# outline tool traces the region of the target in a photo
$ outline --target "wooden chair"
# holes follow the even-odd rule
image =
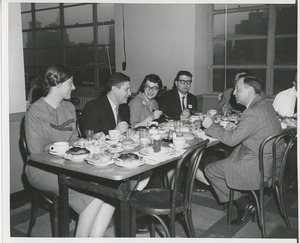
[[[27,232],[27,237],[30,237],[31,235],[32,230],[36,222],[37,214],[41,199],[45,201],[51,209],[50,212],[52,235],[53,237],[57,237],[59,236],[58,223],[58,195],[52,192],[45,191],[39,190],[31,186],[30,188],[32,195],[31,201],[32,205],[31,208],[31,213],[29,225]],[[27,158],[29,158],[29,152],[27,146],[25,135],[25,130],[23,127],[21,136],[22,142],[23,147],[27,154]],[[26,161],[27,165],[28,161]]]
[[[254,197],[256,205],[257,211],[258,220],[258,224],[261,230],[262,236],[264,239],[266,236],[265,222],[264,201],[264,188],[271,188],[273,193],[273,197],[277,199],[280,213],[284,220],[288,229],[290,229],[290,223],[285,210],[283,195],[283,177],[286,164],[287,157],[289,151],[293,145],[296,139],[297,132],[296,128],[291,128],[289,129],[285,129],[266,138],[261,144],[259,148],[259,167],[261,176],[260,177],[260,189],[255,191],[250,191]],[[270,180],[266,181],[264,179],[264,161],[265,145],[268,143],[272,143],[272,156],[273,154],[272,172]],[[229,202],[227,220],[229,225],[231,222],[232,208],[233,202],[234,190],[230,189]],[[281,142],[285,142],[285,147],[283,155],[278,159],[277,153],[277,149]],[[279,172],[275,169],[279,167]]]
[[[189,237],[195,237],[195,233],[192,220],[191,201],[196,170],[198,168],[203,152],[207,146],[208,140],[205,140],[188,149],[178,161],[176,167],[174,185],[171,189],[160,188],[148,189],[134,192],[130,199],[131,207],[131,236],[135,236],[136,230],[136,210],[144,214],[152,216],[151,218],[150,231],[150,236],[154,238],[155,232],[154,219],[157,219],[162,225],[166,233],[166,237],[175,237],[175,215],[179,213],[183,213],[188,230]],[[168,228],[161,216],[166,215],[170,217],[170,224]],[[183,188],[182,192],[178,191]]]

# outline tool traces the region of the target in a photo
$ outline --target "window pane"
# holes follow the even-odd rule
[[[21,3],[21,9],[22,13],[24,11],[30,11],[31,9],[31,3]]]
[[[255,40],[246,40],[228,41],[227,44],[227,64],[265,64],[266,62],[267,46],[267,40],[262,39],[259,39]]]
[[[54,10],[50,10],[40,11],[36,12],[36,27],[38,28],[54,26],[59,26],[60,24],[60,20],[59,9],[52,9]]]
[[[49,64],[62,63],[62,57],[61,59],[62,53],[61,55],[62,51],[60,48],[51,48],[47,49],[43,49],[37,50],[37,63],[42,64]]]
[[[222,92],[226,89],[234,86],[233,84],[234,76],[239,72],[245,71],[250,75],[252,75],[258,77],[262,82],[262,89],[265,93],[266,81],[266,70],[264,69],[227,69],[226,72],[226,79],[225,76],[225,69],[214,69],[213,72],[213,91],[218,92]]]
[[[285,70],[275,69],[274,72],[274,79],[273,94],[275,95],[280,92],[293,86],[292,82],[294,78],[294,74],[296,70]]]
[[[88,23],[92,23],[93,16],[92,11],[92,5],[90,4],[88,5],[84,5],[72,7],[69,7],[64,9],[65,17],[65,25],[82,24]]]
[[[297,38],[280,38],[276,39],[275,40],[275,63],[278,64],[297,64]]]
[[[104,87],[107,83],[109,79],[110,74],[110,70],[106,67],[101,67],[98,69],[99,75],[99,83],[100,87]],[[112,72],[114,72],[113,70]]]
[[[59,4],[57,3],[35,3],[35,9],[41,9],[55,7],[59,7]]]
[[[32,48],[33,46],[33,37],[32,32],[24,32],[22,33],[23,37],[23,48]]]
[[[237,12],[237,13],[219,14],[214,16],[214,22],[217,22],[213,25],[222,27],[214,29],[214,36],[219,38],[220,37],[224,37],[224,31],[223,27],[226,22],[226,15],[227,17],[227,38],[231,38],[240,36],[249,35],[267,35],[268,27],[268,10],[256,10],[258,11]]]
[[[26,14],[22,14],[22,29],[31,29],[32,27],[32,14],[30,13],[24,13]]]
[[[68,45],[87,44],[92,44],[93,42],[93,28],[91,27],[84,27],[80,28],[72,28],[66,29],[67,38],[66,39],[66,44]]]
[[[86,65],[90,65],[94,63],[94,55],[93,48],[91,47],[76,47],[72,48],[67,48],[66,51],[66,63],[69,65],[79,66]]]
[[[296,6],[292,8],[277,8],[276,11],[276,35],[287,34],[297,34],[297,10]]]
[[[98,22],[102,22],[114,20],[114,4],[108,4],[100,3],[102,4],[97,4],[97,16]]]
[[[105,44],[114,45],[115,41],[115,36],[114,25],[100,25],[98,28],[98,44]]]
[[[25,65],[28,64],[26,65],[30,64],[34,64],[34,54],[33,50],[24,50],[24,63]]]
[[[225,64],[225,41],[217,40],[218,41],[214,41],[213,52],[213,64],[216,65]]]
[[[72,68],[74,69],[74,84],[75,86],[90,85],[94,85],[95,80],[95,76],[94,67],[91,63],[91,65],[80,66]]]
[[[115,63],[115,48],[113,47],[105,47],[103,46],[98,48],[98,60],[100,67],[106,67],[104,68],[109,69],[109,65],[111,65],[111,68],[114,69]]]
[[[61,46],[61,37],[60,30],[49,30],[47,31],[37,31],[36,34],[36,46],[39,47],[57,47]]]

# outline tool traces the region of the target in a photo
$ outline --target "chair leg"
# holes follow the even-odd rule
[[[171,237],[170,233],[167,226],[163,220],[158,216],[153,214],[150,215],[155,218],[160,222],[164,229],[166,234],[166,237]]]
[[[230,225],[232,221],[232,210],[233,202],[234,190],[232,189],[230,189],[229,196],[228,208],[227,213],[227,224]]]
[[[280,212],[285,222],[288,229],[290,230],[291,228],[289,219],[286,213],[285,207],[284,204],[282,189],[282,185],[278,187],[278,186],[275,187],[276,191],[277,199],[279,204]]]
[[[58,198],[59,197],[55,196],[53,198],[53,205],[52,212],[50,212],[51,222],[52,233],[53,237],[57,237],[59,236],[58,221]]]
[[[154,217],[151,217],[150,222],[150,237],[155,237],[155,230]]]
[[[130,236],[132,237],[136,237],[136,211],[132,206],[131,209],[131,221]]]
[[[37,214],[39,203],[39,196],[38,194],[34,189],[33,194],[31,209],[31,213],[29,225],[27,232],[27,237],[30,237],[31,235],[31,233],[36,221]]]
[[[185,215],[184,215],[187,226],[189,232],[189,236],[192,238],[196,238],[196,236],[193,224],[192,215],[192,211],[190,210],[189,209]]]

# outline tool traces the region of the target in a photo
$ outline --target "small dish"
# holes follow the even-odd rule
[[[116,159],[114,163],[118,166],[126,168],[133,168],[138,167],[145,164],[146,161],[144,159],[142,160],[137,160],[123,163],[125,162],[119,159]]]
[[[173,144],[169,144],[169,147],[176,149],[183,149],[190,146],[189,145],[189,144],[184,143],[186,144],[182,145],[184,146],[179,148],[177,147]]]
[[[62,156],[66,154],[64,153],[58,153],[55,151],[53,151],[49,150],[49,152],[48,150],[49,154],[62,157]]]
[[[82,157],[77,158],[74,156],[70,154],[64,154],[62,157],[65,159],[69,160],[73,162],[83,162],[85,159],[85,157],[81,156]],[[86,157],[89,155],[87,153]]]

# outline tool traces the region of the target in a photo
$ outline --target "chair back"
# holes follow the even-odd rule
[[[30,156],[30,155],[27,144],[26,140],[25,129],[23,126],[21,129],[21,139],[22,145],[25,151],[27,156],[26,162],[27,164],[28,159]]]
[[[174,187],[172,188],[171,207],[171,220],[172,218],[172,214],[174,218],[175,216],[176,195],[182,187],[183,190],[182,193],[184,197],[183,200],[185,208],[191,208],[191,201],[194,183],[195,178],[196,174],[198,168],[204,151],[209,141],[208,139],[207,139],[189,148],[182,156],[179,160],[176,167],[174,182]]]
[[[284,172],[288,155],[288,153],[292,147],[296,140],[297,130],[296,128],[288,128],[290,129],[285,129],[270,136],[265,139],[261,144],[259,148],[259,167],[261,176],[260,181],[260,188],[262,189],[265,185],[270,186],[274,188],[276,184],[280,185],[282,184]],[[272,158],[271,173],[270,178],[266,178],[269,180],[265,182],[265,164],[266,156],[267,146],[271,147]]]

